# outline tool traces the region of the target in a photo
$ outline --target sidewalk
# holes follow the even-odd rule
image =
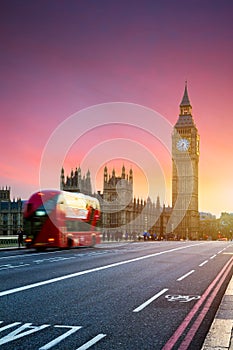
[[[233,276],[230,282],[223,297],[220,305],[216,314],[213,322],[208,333],[202,348],[202,350],[233,350]]]

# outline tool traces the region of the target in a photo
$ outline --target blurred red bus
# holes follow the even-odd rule
[[[88,196],[81,193],[74,193],[56,190],[43,190],[32,195],[27,202],[24,208],[24,229],[26,236],[25,243],[27,247],[34,248],[41,250],[50,247],[70,248],[77,246],[92,246],[100,242],[100,231],[98,227],[98,223],[100,218],[100,208],[99,201],[94,197]]]

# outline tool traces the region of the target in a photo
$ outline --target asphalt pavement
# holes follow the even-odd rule
[[[219,307],[205,340],[203,345],[202,350],[233,350],[233,275],[222,299]],[[103,247],[108,244],[111,246],[115,243],[103,243],[98,246]]]
[[[202,346],[202,350],[233,350],[233,275],[227,287],[224,295],[222,299],[217,312],[208,333]],[[117,242],[107,242],[96,245],[99,248],[104,248],[118,246],[123,245],[129,243]],[[17,250],[19,247],[13,247],[9,248],[0,248],[0,251],[7,250]],[[24,247],[19,248],[24,250]]]

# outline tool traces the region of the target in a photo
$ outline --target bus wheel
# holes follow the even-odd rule
[[[92,235],[92,242],[91,246],[95,246],[96,244],[96,236],[94,235]]]
[[[72,238],[68,237],[67,242],[67,247],[70,248],[73,246],[73,242]]]
[[[44,247],[36,247],[36,251],[39,252],[37,253],[45,251],[47,249]]]

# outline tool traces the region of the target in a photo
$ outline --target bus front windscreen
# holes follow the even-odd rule
[[[33,242],[41,230],[44,224],[48,217],[48,216],[45,210],[43,209],[39,209],[35,211],[34,215],[30,216],[29,218],[25,218],[24,221],[24,231],[27,237],[31,239],[31,242]]]

